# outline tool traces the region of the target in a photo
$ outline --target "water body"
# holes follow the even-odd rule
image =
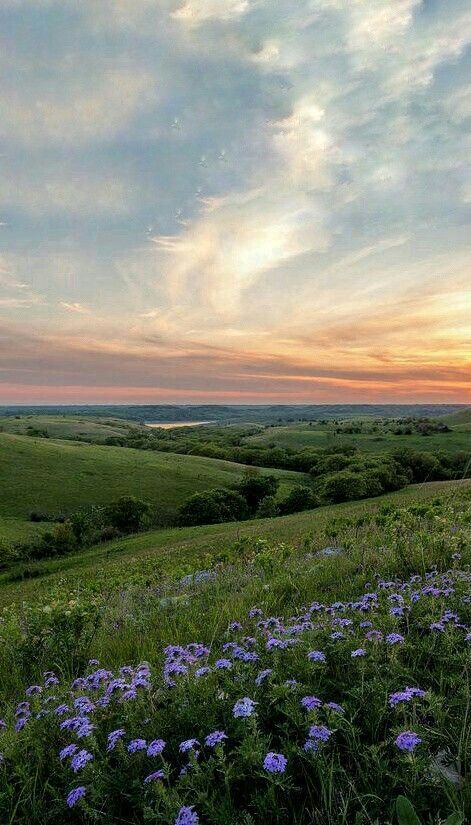
[[[152,428],[172,429],[173,428],[186,427],[197,426],[214,423],[214,421],[187,421],[179,422],[176,421],[172,422],[145,422],[145,426]]]

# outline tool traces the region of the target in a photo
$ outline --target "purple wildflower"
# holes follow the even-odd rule
[[[61,761],[72,756],[77,752],[78,748],[76,744],[69,744],[62,749],[59,753],[59,757]]]
[[[362,657],[366,655],[366,650],[361,648],[354,650],[351,654],[351,658],[357,658]]]
[[[190,750],[196,750],[199,745],[200,744],[198,740],[194,738],[190,738],[190,739],[182,741],[179,746],[179,750],[181,753],[185,753]]]
[[[386,643],[390,645],[399,644],[403,642],[404,642],[404,636],[398,633],[392,633],[388,634],[385,638]]]
[[[332,731],[324,725],[314,725],[310,727],[309,734],[309,738],[323,742],[327,742],[332,735]]]
[[[264,769],[270,773],[282,773],[285,771],[287,764],[287,759],[283,754],[279,753],[269,752],[265,756],[263,764]]]
[[[340,714],[342,714],[345,712],[343,707],[340,705],[334,702],[330,702],[326,703],[325,707],[331,710]]]
[[[174,825],[198,825],[199,821],[198,814],[194,810],[194,806],[183,806],[180,810],[175,821]]]
[[[391,694],[388,699],[388,703],[392,708],[398,704],[411,701],[414,698],[425,698],[425,691],[418,688],[410,687],[406,687],[403,691],[399,691]]]
[[[301,704],[303,708],[309,711],[320,708],[322,704],[321,700],[315,696],[306,696],[301,699]]]
[[[256,686],[260,686],[265,679],[272,673],[272,669],[265,669],[261,671],[260,671],[257,676],[255,680]]]
[[[163,770],[159,770],[154,772],[149,775],[144,779],[144,783],[147,784],[151,783],[151,782],[164,779],[165,775]]]
[[[138,739],[131,740],[127,747],[128,753],[134,753],[143,750],[147,750],[147,745],[146,740],[140,738],[136,738]]]
[[[205,745],[209,747],[215,747],[220,744],[222,744],[225,739],[227,739],[227,736],[224,731],[220,731],[216,730],[206,736],[205,740]]]
[[[147,751],[147,756],[152,757],[159,755],[162,753],[166,745],[165,741],[161,739],[157,739],[152,741],[148,746]]]
[[[256,704],[251,698],[245,697],[236,702],[233,708],[233,716],[236,718],[245,718],[250,717],[255,709]]]
[[[113,751],[120,740],[125,734],[125,729],[118,729],[113,731],[108,734],[107,745],[107,752]]]
[[[80,749],[73,757],[70,764],[73,771],[77,772],[86,766],[87,763],[93,760],[93,754],[84,749]]]
[[[68,795],[66,801],[69,808],[74,807],[76,803],[80,800],[85,797],[86,793],[86,788],[83,786],[79,786],[71,791]]]
[[[402,751],[405,751],[411,753],[413,752],[416,746],[420,744],[422,740],[415,732],[411,731],[404,731],[398,735],[395,741],[396,746]]]
[[[310,661],[317,662],[326,662],[326,658],[325,654],[321,651],[320,651],[315,650],[308,653],[308,658]]]
[[[229,659],[225,658],[221,658],[221,659],[216,660],[215,665],[216,669],[231,669],[232,667],[232,663]]]

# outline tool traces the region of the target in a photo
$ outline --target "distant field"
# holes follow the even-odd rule
[[[462,425],[471,425],[471,406],[466,408],[440,417],[440,420],[446,422],[449,426]]]
[[[408,447],[419,450],[428,451],[442,450],[449,451],[471,450],[471,436],[467,426],[458,426],[449,433],[434,433],[428,436],[423,436],[419,434],[405,435],[396,435],[392,433],[336,434],[327,426],[303,424],[293,424],[277,427],[270,427],[258,434],[249,437],[244,440],[245,444],[282,447],[301,449],[308,447],[317,448],[347,445],[355,445],[362,451],[370,453],[378,453],[390,451],[398,447]]]
[[[4,537],[13,538],[15,518],[19,537],[23,538],[35,526],[28,523],[29,513],[34,510],[53,514],[70,513],[93,504],[104,504],[122,495],[132,494],[150,501],[155,507],[162,521],[167,523],[181,503],[192,493],[219,486],[230,486],[239,480],[245,469],[243,465],[207,458],[142,451],[77,442],[42,439],[2,433],[0,437],[0,519],[9,519]],[[307,481],[303,474],[289,471],[263,470],[280,478],[280,497],[294,485]]]
[[[95,418],[67,415],[22,415],[20,416],[6,416],[0,417],[0,432],[27,435],[29,430],[45,430],[51,438],[80,438],[96,442],[104,441],[108,437],[121,435],[129,429],[139,427],[135,422],[109,418]]]
[[[162,575],[183,575],[188,572],[211,566],[238,540],[259,538],[298,545],[311,535],[314,543],[325,539],[325,524],[334,518],[359,516],[376,510],[386,502],[399,506],[428,500],[437,496],[452,494],[456,491],[471,490],[471,479],[457,482],[435,482],[410,486],[402,490],[379,497],[354,502],[328,506],[283,517],[197,527],[164,529],[145,532],[94,547],[78,553],[52,560],[39,561],[29,566],[34,573],[34,578],[12,582],[10,573],[0,574],[0,596],[4,603],[31,598],[45,598],[52,593],[83,586],[86,590],[92,580],[102,589],[118,589],[135,581],[142,581],[143,576],[157,583]]]

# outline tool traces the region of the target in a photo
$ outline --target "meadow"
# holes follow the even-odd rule
[[[10,584],[18,589],[1,614],[0,691],[5,725],[0,733],[0,818],[4,823],[220,823],[230,825],[272,822],[348,824],[464,823],[471,812],[469,692],[471,595],[470,552],[471,499],[469,482],[417,486],[384,497],[263,522],[232,525],[188,529],[180,536],[143,534],[129,539],[108,556],[87,552],[84,566],[49,572],[41,579]]]
[[[245,468],[238,464],[205,457],[176,455],[100,446],[96,444],[0,433],[0,482],[2,493],[0,504],[0,525],[2,538],[28,538],[36,529],[29,521],[30,512],[37,511],[53,514],[68,514],[92,505],[105,504],[123,495],[135,495],[151,502],[155,510],[157,523],[168,525],[179,506],[190,494],[218,486],[231,485],[241,478]],[[270,471],[280,479],[280,496],[306,477],[302,474],[288,471]]]
[[[51,557],[14,561],[0,572],[0,822],[10,825],[121,824],[156,822],[171,825],[283,825],[464,825],[471,815],[471,655],[471,480],[467,478],[409,484],[386,494],[273,517],[189,527],[169,527],[187,496],[219,487],[231,489],[244,478],[275,475],[280,481],[277,497],[316,480],[311,473],[267,468],[247,473],[246,465],[190,451],[244,450],[252,438],[291,438],[294,459],[337,461],[338,452],[306,451],[306,438],[352,438],[359,455],[370,452],[364,441],[378,433],[334,434],[335,423],[291,423],[269,428],[259,424],[195,427],[155,433],[125,420],[39,417],[34,429],[27,418],[9,418],[10,432],[0,432],[0,530],[4,543],[29,538],[49,525],[28,521],[32,510],[62,516],[132,495],[153,502],[155,527]],[[445,453],[469,449],[469,413],[449,417],[450,433],[393,435],[387,422],[377,424],[389,445],[420,446],[419,471],[427,477],[426,444],[452,445]],[[374,467],[386,466],[391,448],[381,444]]]

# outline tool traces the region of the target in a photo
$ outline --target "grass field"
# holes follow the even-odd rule
[[[0,519],[9,519],[8,523],[2,521],[11,537],[17,520],[19,538],[23,538],[28,531],[28,519],[31,511],[40,511],[52,514],[68,514],[93,504],[105,504],[123,495],[132,494],[150,501],[155,507],[161,522],[167,523],[181,503],[194,492],[220,486],[229,486],[240,480],[245,468],[241,465],[208,458],[149,452],[77,442],[35,438],[1,433],[0,438],[0,484],[2,491],[0,502]],[[308,478],[299,473],[274,470],[270,472],[280,479],[279,495]]]
[[[284,447],[300,450],[307,447],[318,448],[348,445],[354,445],[364,452],[378,454],[391,451],[399,447],[406,447],[423,451],[434,451],[438,450],[451,451],[471,450],[471,434],[465,421],[458,423],[449,433],[434,433],[429,436],[423,436],[418,434],[404,435],[396,435],[388,433],[335,434],[328,426],[303,424],[296,424],[277,427],[271,427],[258,434],[246,438],[243,443],[256,445]]]
[[[38,415],[0,416],[0,431],[20,435],[28,435],[31,430],[45,430],[51,438],[60,439],[75,439],[79,438],[87,441],[102,442],[108,437],[119,436],[130,429],[141,428],[137,422],[108,418],[94,418],[69,415],[45,415]]]
[[[42,578],[0,586],[3,607],[0,624],[0,699],[4,724],[0,726],[0,821],[6,825],[117,825],[200,823],[204,825],[390,825],[465,825],[471,813],[469,626],[471,620],[470,583],[470,483],[436,482],[378,498],[263,522],[143,534],[60,562],[47,564]],[[395,814],[398,796],[408,797],[419,816]],[[334,558],[319,551],[328,546],[340,548]],[[211,571],[181,580],[182,572]]]
[[[308,537],[327,540],[324,528],[333,520],[360,516],[376,511],[386,503],[402,506],[414,502],[425,502],[439,495],[453,495],[454,491],[471,490],[471,479],[458,482],[435,482],[419,485],[412,485],[402,490],[375,498],[329,506],[274,519],[258,519],[245,522],[149,531],[113,541],[67,556],[28,564],[28,578],[18,581],[18,570],[0,574],[0,590],[4,603],[30,598],[47,600],[53,594],[78,587],[86,589],[92,581],[94,587],[102,587],[106,590],[124,587],[145,577],[148,582],[158,583],[161,577],[173,574],[184,575],[202,567],[212,567],[237,542],[261,539],[273,542],[284,542],[298,546]]]

